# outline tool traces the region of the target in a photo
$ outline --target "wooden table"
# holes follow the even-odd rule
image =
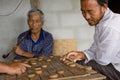
[[[80,65],[76,63],[71,62],[70,60],[66,60],[65,62],[61,61],[60,60],[58,56],[49,56],[51,57],[46,57],[34,58],[30,59],[18,60],[14,60],[17,62],[22,62],[27,63],[33,66],[31,67],[33,68],[27,69],[27,71],[25,73],[19,76],[17,75],[13,75],[13,76],[5,74],[0,74],[0,80],[105,80],[106,77],[102,75],[91,69],[90,68],[90,67]],[[61,74],[60,75],[59,73],[57,78],[50,79],[49,76],[54,73],[58,74],[57,73],[58,70],[62,70],[65,72]],[[36,74],[35,72],[35,68],[41,68],[42,72],[42,74]],[[30,78],[27,76],[30,74],[34,74],[35,76]],[[75,64],[75,66],[74,67],[70,67],[71,64]],[[44,68],[41,66],[46,65],[47,65],[46,69],[44,66]]]

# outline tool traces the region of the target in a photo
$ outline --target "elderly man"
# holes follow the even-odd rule
[[[87,65],[92,66],[93,69],[97,71],[106,76],[107,76],[107,80],[120,80],[120,47],[119,49],[120,41],[120,15],[112,12],[108,7],[108,1],[106,0],[81,0],[81,9],[83,16],[89,24],[89,25],[94,26],[95,26],[95,28],[94,41],[92,45],[88,50],[80,51],[74,51],[67,53],[69,54],[63,55],[61,59],[64,60],[69,57],[73,56],[75,57],[75,61],[79,59],[85,59],[85,63],[86,61]]]
[[[42,29],[42,28],[44,21],[44,14],[41,10],[37,9],[33,9],[29,11],[28,14],[28,20],[29,30],[24,32],[23,33],[19,35],[18,40],[19,45],[16,45],[13,50],[14,50],[14,51],[17,55],[16,54],[15,59],[29,58],[43,56],[50,56],[52,54],[53,48],[53,39],[52,35],[48,32]]]

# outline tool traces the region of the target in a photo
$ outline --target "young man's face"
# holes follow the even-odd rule
[[[81,0],[81,10],[84,17],[86,19],[89,24],[89,25],[93,26],[97,25],[103,16],[107,8],[108,7],[102,6],[100,6],[97,2],[97,0]]]
[[[40,32],[41,29],[43,24],[42,15],[39,13],[35,13],[31,14],[31,15],[28,20],[29,28],[30,28],[32,33],[35,33]]]

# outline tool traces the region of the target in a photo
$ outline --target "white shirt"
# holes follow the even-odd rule
[[[91,47],[87,50],[83,51],[87,57],[89,62],[91,60],[93,59],[94,60],[98,63],[102,65],[109,65],[107,64],[112,63],[113,65],[116,69],[117,70],[120,72],[120,14],[116,14],[114,13],[109,9],[107,9],[105,13],[103,18],[100,21],[95,27],[94,41]]]

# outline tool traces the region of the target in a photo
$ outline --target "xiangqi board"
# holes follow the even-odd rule
[[[18,60],[14,60],[14,62],[21,62],[26,63],[31,65],[32,67],[27,69],[27,70],[24,74],[20,75],[13,75],[13,76],[5,74],[0,74],[0,80],[74,80],[72,79],[77,80],[102,80],[106,78],[106,77],[100,74],[93,70],[92,69],[91,67],[87,66],[83,66],[79,64],[75,63],[70,60],[61,61],[59,56],[55,56],[45,57],[41,56],[43,57],[35,58],[28,59]]]

